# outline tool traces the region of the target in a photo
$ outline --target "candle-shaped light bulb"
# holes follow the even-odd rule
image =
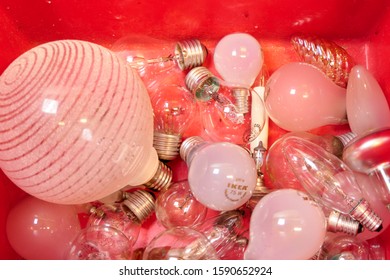
[[[236,105],[239,113],[247,113],[249,110],[249,106],[248,102],[249,98],[249,93],[248,89],[252,86],[262,67],[264,60],[261,46],[257,39],[246,33],[232,33],[222,38],[217,44],[214,51],[214,63],[217,71],[226,82],[235,88],[233,93],[236,99]]]
[[[188,169],[188,181],[193,194],[199,202],[214,210],[221,211],[233,210],[238,208],[248,201],[251,196],[256,185],[257,172],[255,164],[248,152],[243,148],[237,145],[227,142],[207,142],[200,137],[194,136],[186,139],[182,144],[180,150],[181,158],[187,163]]]
[[[183,87],[175,84],[171,84],[169,85],[161,85],[158,89],[152,96],[151,100],[154,116],[153,145],[157,152],[160,160],[174,160],[178,155],[183,133],[187,130],[190,125],[196,110],[196,105],[189,91]]]
[[[99,45],[83,41],[73,40],[62,40],[42,44],[24,53],[8,66],[0,78],[0,167],[9,178],[19,187],[30,194],[46,201],[64,204],[81,204],[101,199],[127,186],[138,186],[144,184],[160,188],[170,183],[171,174],[168,168],[162,168],[153,144],[153,111],[146,88],[136,72],[111,51]]]
[[[357,65],[352,68],[349,76],[349,80],[346,95],[346,107],[349,125],[351,129],[356,135],[361,136],[379,129],[386,128],[390,128],[390,109],[385,95],[379,84],[372,74],[362,65]]]
[[[336,85],[320,70],[314,66],[306,63],[292,62],[284,65],[277,69],[270,77],[266,84],[265,97],[265,104],[269,117],[280,127],[288,131],[308,131],[326,125],[346,124],[346,89]]]
[[[288,162],[295,175],[307,192],[317,201],[328,207],[349,215],[360,222],[366,228],[371,231],[380,231],[382,228],[382,221],[370,207],[369,203],[364,198],[354,175],[345,163],[319,146],[306,140],[292,136],[283,140],[283,151]]]
[[[254,208],[250,218],[250,238],[249,243],[244,255],[244,259],[248,260],[261,259],[274,260],[291,259],[310,259],[320,248],[324,240],[326,232],[326,218],[321,208],[304,193],[296,190],[288,189],[274,191],[263,197]]]

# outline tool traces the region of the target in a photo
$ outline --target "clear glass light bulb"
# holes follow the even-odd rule
[[[335,235],[337,236],[327,237],[322,248],[321,259],[330,260],[370,260],[370,248],[368,242],[364,241],[360,241],[355,238],[357,237],[349,236],[343,236]]]
[[[277,260],[310,259],[320,248],[324,240],[326,232],[326,219],[322,210],[319,206],[304,193],[296,190],[288,189],[274,191],[263,197],[253,210],[250,219],[250,238],[249,243],[244,255],[244,259],[249,260],[261,259],[270,260]]]
[[[153,112],[148,93],[142,81],[134,70],[128,66],[111,51],[99,45],[77,40],[61,40],[40,45],[23,54],[10,64],[0,77],[0,132],[0,167],[13,182],[22,189],[32,195],[49,202],[65,204],[81,204],[101,199],[126,186],[138,186],[144,184],[158,188],[169,184],[171,175],[169,169],[159,161],[153,145]]]
[[[142,190],[137,190],[137,191],[129,193],[128,198],[121,203],[111,204],[104,204],[96,208],[90,210],[91,214],[87,222],[87,226],[98,226],[111,227],[116,229],[123,233],[128,239],[131,246],[133,246],[137,239],[143,222],[154,212],[155,202],[153,195],[146,191]]]
[[[63,259],[65,253],[68,251],[72,241],[81,229],[76,206],[72,205],[63,205],[50,203],[31,196],[27,196],[21,200],[9,211],[6,224],[6,234],[9,242],[14,250],[23,258],[29,260],[58,260]]]
[[[192,227],[203,222],[205,220],[207,212],[207,207],[200,203],[193,195],[190,189],[189,182],[186,180],[179,182],[173,183],[169,188],[159,193],[156,203],[156,208],[155,210],[157,219],[164,227],[169,228],[179,226],[187,226]]]
[[[383,202],[389,205],[390,203],[390,158],[388,152],[390,148],[390,128],[384,128],[356,138],[356,139],[348,144],[345,148],[343,154],[343,160],[352,170],[380,178],[380,183],[376,187],[382,196]]]
[[[363,196],[354,174],[345,163],[319,146],[311,142],[301,138],[292,136],[284,139],[282,151],[284,152],[286,159],[295,175],[307,192],[317,201],[328,207],[349,215],[360,222],[366,228],[371,231],[380,231],[382,228],[382,221],[372,209]]]
[[[288,137],[293,136],[305,139],[320,146],[330,153],[341,158],[345,145],[356,136],[352,133],[348,133],[336,136],[328,134],[318,135],[307,132],[299,131],[295,132],[288,132],[274,142],[268,150],[265,160],[265,174],[270,183],[273,188],[291,188],[299,190],[304,190],[299,181],[295,176],[286,159],[282,150],[283,145],[282,144],[284,139]]]
[[[338,86],[331,81],[323,72],[314,66],[306,63],[293,62],[285,64],[276,70],[270,77],[266,84],[265,97],[265,106],[269,116],[279,127],[288,131],[307,131],[327,125],[346,124],[346,89]]]
[[[263,65],[264,59],[261,46],[257,39],[246,33],[231,33],[219,40],[215,48],[213,58],[216,70],[227,83],[234,88],[233,93],[236,100],[236,106],[239,113],[247,113],[249,109],[248,99],[250,94],[248,90],[253,84],[256,78],[259,74]]]
[[[204,141],[201,137],[194,136],[186,139],[182,144],[180,150],[181,157],[186,163],[188,167],[188,181],[193,194],[197,200],[209,208],[218,211],[226,211],[236,209],[246,203],[252,195],[254,189],[256,184],[257,173],[255,163],[247,151],[243,148],[237,145],[227,142],[222,142],[216,143]]]
[[[346,106],[349,124],[351,129],[356,135],[361,136],[382,128],[390,128],[390,109],[386,97],[379,84],[374,77],[364,66],[357,65],[352,68],[350,73],[346,95]]]
[[[81,230],[77,236],[73,241],[69,251],[66,255],[65,258],[69,260],[123,260],[130,259],[132,254],[132,248],[131,243],[127,237],[121,231],[109,226],[90,226]]]
[[[146,260],[217,260],[218,258],[216,251],[206,236],[200,232],[189,227],[173,227],[162,232],[153,238],[146,247],[143,254],[143,259]]]
[[[160,85],[156,93],[151,96],[151,101],[154,114],[154,122],[153,145],[157,152],[161,160],[173,160],[178,156],[179,150],[183,135],[191,124],[194,119],[194,115],[196,111],[196,104],[189,91],[184,87],[174,84],[167,85]]]

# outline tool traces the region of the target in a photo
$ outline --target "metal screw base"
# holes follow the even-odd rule
[[[206,58],[208,53],[207,49],[200,41],[195,39],[196,40],[188,40],[177,42],[175,49],[175,54],[177,63],[180,69],[183,70],[189,69],[197,66],[201,66],[204,62]]]
[[[172,160],[176,158],[179,154],[179,151],[182,138],[180,135],[165,134],[163,133],[154,132],[153,145],[153,146],[156,150],[160,160]]]

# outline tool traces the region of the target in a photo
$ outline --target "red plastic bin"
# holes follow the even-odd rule
[[[364,65],[377,79],[390,103],[390,65],[386,58],[390,56],[390,3],[385,0],[327,0],[321,1],[303,0],[299,1],[287,0],[246,0],[239,1],[223,0],[200,0],[196,1],[158,0],[141,1],[137,0],[98,0],[94,1],[62,0],[0,0],[0,73],[19,55],[38,44],[60,39],[77,39],[90,41],[110,48],[118,39],[129,34],[141,34],[160,39],[174,41],[192,38],[197,38],[212,50],[218,40],[229,33],[238,32],[246,32],[257,38],[263,47],[266,65],[270,73],[285,63],[298,60],[289,40],[291,35],[299,33],[323,37],[334,41],[345,48],[358,63]],[[8,243],[5,228],[7,215],[12,206],[26,194],[18,188],[0,170],[0,259],[21,259]],[[269,146],[284,132],[270,121]],[[390,259],[390,228],[378,237],[386,246],[387,259]],[[174,180],[184,179],[187,174],[179,161]],[[196,134],[197,127],[186,135]],[[339,128],[327,127],[331,132]]]

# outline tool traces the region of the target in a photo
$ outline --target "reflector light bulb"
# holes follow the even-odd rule
[[[369,203],[364,198],[355,177],[353,172],[347,167],[345,163],[319,146],[306,140],[292,136],[284,139],[282,149],[291,168],[297,178],[309,194],[317,201],[332,209],[348,215],[357,220],[366,228],[371,231],[380,231],[382,228],[382,221],[370,207]]]
[[[187,163],[188,169],[188,181],[192,192],[197,200],[209,208],[218,211],[226,211],[236,209],[246,203],[252,195],[253,191],[256,186],[257,173],[255,163],[247,151],[243,148],[237,145],[231,143],[225,142],[216,143],[204,141],[201,137],[194,136],[186,139],[182,144],[180,150],[181,158]]]

